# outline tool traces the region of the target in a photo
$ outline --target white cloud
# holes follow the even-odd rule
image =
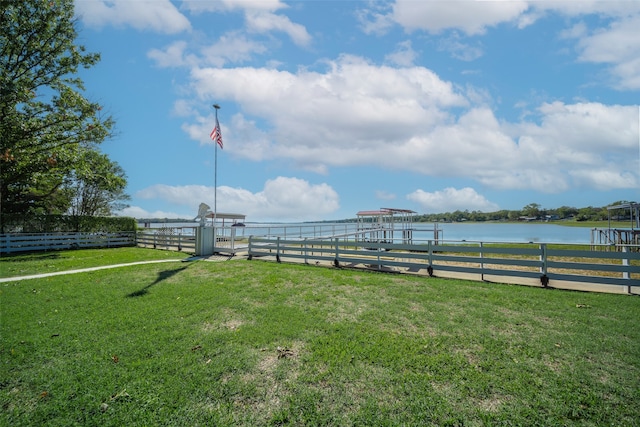
[[[467,187],[460,189],[449,187],[440,191],[428,192],[419,189],[407,195],[407,199],[418,203],[423,211],[429,213],[433,213],[452,212],[458,210],[463,210],[489,212],[494,212],[500,209],[497,205],[489,201],[483,196],[477,193],[473,188]]]
[[[217,42],[201,49],[202,59],[202,63],[206,65],[212,65],[217,67],[221,67],[228,63],[241,63],[252,59],[254,54],[262,54],[267,51],[267,47],[262,43],[248,39],[244,34],[235,32],[223,35]]]
[[[305,180],[288,177],[278,177],[266,182],[261,192],[253,193],[245,189],[220,186],[217,190],[217,207],[219,212],[229,212],[245,214],[249,221],[267,221],[308,220],[321,219],[338,210],[339,206],[339,196],[328,184],[312,184]],[[193,212],[194,217],[200,203],[204,202],[213,207],[214,188],[200,185],[173,186],[159,184],[144,189],[136,193],[135,197],[145,200],[162,200],[189,212]]]
[[[254,12],[247,13],[245,17],[247,26],[249,31],[260,33],[265,33],[275,31],[285,32],[292,40],[296,44],[300,46],[305,46],[310,43],[311,38],[304,26],[292,22],[285,16],[276,14],[269,12]]]
[[[289,6],[279,0],[223,0],[213,1],[191,0],[183,0],[182,7],[193,12],[217,12],[242,11],[248,10],[251,11],[267,11],[272,12]]]
[[[550,13],[571,18],[592,16],[596,15],[609,23],[607,28],[588,28],[584,22],[576,24],[558,34],[563,38],[576,38],[580,61],[608,64],[613,86],[622,90],[640,90],[640,38],[637,30],[640,26],[640,1],[604,1],[592,0],[570,1],[483,1],[461,0],[444,1],[436,0],[394,0],[391,8],[379,13],[379,8],[360,12],[360,18],[364,23],[364,31],[368,33],[388,31],[393,21],[409,32],[420,30],[435,34],[451,31],[457,37],[440,39],[440,49],[451,52],[455,58],[467,61],[474,60],[483,54],[482,48],[460,40],[457,31],[467,36],[483,35],[489,28],[504,24],[510,24],[519,28],[526,27]]]
[[[201,68],[192,70],[193,89],[200,100],[230,100],[242,106],[243,113],[223,123],[223,133],[230,142],[224,148],[237,155],[256,161],[268,159],[290,159],[298,168],[325,173],[332,167],[347,167],[357,165],[373,165],[387,169],[409,171],[430,176],[471,178],[491,188],[508,189],[530,189],[555,193],[584,186],[584,171],[602,169],[611,172],[608,186],[601,178],[599,188],[627,188],[640,180],[637,164],[638,136],[638,106],[607,105],[599,103],[544,103],[523,121],[512,123],[498,120],[488,105],[487,93],[467,87],[463,95],[451,84],[424,67],[395,68],[374,65],[354,56],[344,56],[334,61],[327,61],[326,72],[302,70],[295,73],[270,69],[246,68],[224,69]],[[184,127],[193,139],[206,143],[212,117],[198,117]],[[258,130],[255,120],[268,122],[267,132]]]
[[[580,52],[579,61],[610,64],[610,71],[615,79],[614,85],[621,89],[627,89],[636,90],[640,89],[640,38],[638,30],[640,26],[640,14],[634,16],[613,22],[608,28],[595,31],[588,35],[578,32],[582,27],[578,27],[573,33],[564,34],[568,36],[582,36],[578,42],[578,48]]]
[[[191,42],[191,46],[196,45],[195,50],[192,46],[191,52],[188,51],[188,43],[182,40],[173,42],[162,49],[151,49],[146,55],[155,62],[157,66],[165,68],[176,67],[188,67],[209,66],[222,67],[228,63],[232,63],[236,64],[251,60],[255,54],[262,54],[267,51],[267,47],[262,43],[248,39],[245,34],[238,32],[231,32],[221,36],[215,43],[205,46],[198,47],[197,43]],[[198,54],[194,53],[196,51],[200,52]]]
[[[375,34],[382,35],[391,28],[394,24],[391,13],[393,5],[391,2],[366,2],[366,7],[356,11],[356,17],[360,25],[360,29],[366,34]]]
[[[358,135],[343,135],[341,127],[347,126],[368,134],[373,129],[381,131],[379,138],[387,139],[402,133],[404,125],[414,126],[418,123],[425,127],[440,120],[442,114],[436,107],[464,106],[467,102],[463,96],[455,92],[451,83],[443,81],[432,71],[422,67],[395,68],[370,64],[362,58],[345,55],[334,61],[327,61],[328,70],[324,73],[303,70],[293,73],[271,69],[249,68],[222,69],[202,68],[192,70],[193,88],[200,98],[231,99],[241,102],[246,112],[269,118],[279,125],[288,126],[286,130],[293,139],[300,134],[310,138],[319,137],[343,141],[346,136],[352,139]],[[317,129],[322,135],[314,134]],[[319,128],[313,128],[314,121]]]
[[[174,219],[181,218],[190,219],[189,215],[180,214],[175,212],[169,212],[158,210],[154,211],[150,211],[145,209],[138,206],[130,206],[116,213],[117,216],[124,216],[136,218],[161,218]]]
[[[602,168],[590,169],[582,169],[570,172],[577,182],[579,182],[583,188],[588,188],[602,191],[606,191],[615,188],[623,188],[638,189],[638,177],[627,171],[617,171],[610,165],[604,165],[609,167],[609,169]]]
[[[249,32],[262,33],[268,33],[276,31],[285,33],[291,38],[294,43],[300,46],[306,46],[311,42],[311,37],[304,26],[293,22],[287,17],[281,14],[274,13],[280,9],[289,8],[286,4],[278,0],[233,0],[211,1],[190,1],[188,0],[183,2],[183,7],[188,10],[195,13],[208,12],[224,13],[225,12],[244,12],[246,27]]]
[[[181,127],[184,132],[188,134],[190,138],[197,141],[202,145],[210,145],[214,143],[209,136],[213,128],[213,124],[215,123],[215,117],[213,113],[206,116],[201,116],[199,113],[195,112],[196,117],[194,118],[195,122],[188,123],[184,123]],[[187,101],[183,100],[179,103],[174,105],[174,111],[179,112],[188,111],[188,109],[193,108],[193,105]],[[223,124],[220,125],[220,130],[223,137],[223,141],[225,140],[228,128]]]
[[[157,49],[152,49],[146,54],[150,59],[154,60],[157,66],[162,67],[179,67],[184,66],[195,60],[192,56],[189,61],[184,55],[185,50],[187,46],[187,41],[175,41],[163,49],[165,50]]]
[[[191,26],[189,20],[168,0],[141,1],[119,0],[75,0],[76,13],[86,26],[99,28],[109,25],[118,26],[129,26],[139,30],[150,30],[162,33],[173,34],[190,30]]]
[[[527,1],[451,1],[429,0],[418,1],[410,0],[396,0],[393,8],[392,19],[408,31],[423,30],[436,34],[448,29],[457,29],[469,35],[481,34],[486,31],[487,27],[492,27],[504,22],[517,21],[529,7]]]
[[[411,40],[407,40],[402,42],[398,43],[396,51],[385,56],[385,60],[393,64],[405,67],[412,66],[418,54],[413,50]]]
[[[458,30],[467,35],[483,35],[489,28],[504,24],[511,24],[521,29],[530,25],[550,12],[572,17],[596,14],[617,19],[629,16],[640,11],[640,1],[613,1],[591,0],[569,1],[551,1],[497,0],[493,1],[471,0],[453,0],[449,1],[435,0],[396,0],[384,9],[376,5],[367,10],[360,11],[359,17],[366,33],[387,31],[393,22],[401,26],[407,31],[423,30],[433,34],[441,33],[446,30]]]
[[[541,105],[538,110],[541,120],[540,124],[522,123],[517,131],[520,135],[519,144],[524,160],[542,166],[546,164],[546,170],[566,170],[567,186],[572,187],[606,190],[621,188],[636,188],[640,183],[640,169],[638,164],[639,118],[637,106],[606,105],[598,103],[585,103],[567,104],[556,102]],[[544,173],[550,177],[555,174]]]

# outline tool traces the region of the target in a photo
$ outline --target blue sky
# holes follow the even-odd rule
[[[422,213],[468,210],[520,209],[531,202],[546,208],[602,206],[621,199],[640,201],[640,1],[294,1],[264,0],[180,1],[158,0],[76,0],[80,43],[103,56],[99,65],[82,72],[88,98],[101,103],[117,122],[116,136],[103,144],[101,149],[124,168],[129,180],[130,206],[120,214],[139,217],[194,218],[201,201],[214,207],[215,148],[208,136],[215,123],[213,104],[218,103],[224,150],[217,149],[217,211],[247,214],[247,221],[303,221],[354,217],[357,211],[389,207],[409,209]]]

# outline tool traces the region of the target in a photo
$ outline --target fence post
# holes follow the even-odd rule
[[[547,271],[548,267],[547,262],[547,248],[545,243],[539,245],[540,251],[540,257],[541,265],[540,269],[541,275],[540,279],[542,287],[548,287],[549,279],[547,275]]]
[[[252,260],[252,243],[253,235],[251,235],[249,236],[248,245],[248,260]]]
[[[305,238],[304,241],[304,247],[303,245],[304,251],[304,263],[307,264],[308,264],[308,259],[307,242],[307,238]],[[314,239],[315,237],[315,228],[314,230]]]
[[[483,282],[484,280],[484,271],[483,252],[483,242],[479,242],[479,246],[480,250],[479,255],[480,261],[481,279]]]
[[[428,265],[427,270],[430,277],[434,276],[433,275],[433,255],[432,240],[428,240]]]
[[[277,237],[276,250],[276,260],[279,264],[281,262],[280,257],[280,241],[281,237],[279,236]]]
[[[339,239],[337,238],[335,238],[335,251],[334,266],[336,267],[340,267],[339,258]]]
[[[622,265],[628,267],[629,265],[629,258],[623,256],[622,261]],[[630,280],[630,275],[628,270],[622,273],[623,280],[624,279]],[[622,246],[622,253],[624,254],[628,253],[628,249],[630,249],[626,246]],[[626,288],[626,292],[631,295],[631,286],[627,284]]]

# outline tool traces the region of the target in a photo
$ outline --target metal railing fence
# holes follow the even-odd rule
[[[473,275],[481,280],[500,278],[504,283],[511,283],[507,278],[526,279],[528,284],[537,284],[544,287],[552,287],[559,282],[575,282],[586,284],[624,287],[623,292],[633,293],[632,287],[640,291],[640,254],[635,247],[621,247],[619,251],[592,250],[586,245],[532,243],[528,244],[438,241],[429,240],[410,244],[383,242],[364,242],[360,240],[343,238],[321,239],[298,239],[270,238],[251,236],[249,240],[248,255],[250,259],[260,257],[272,257],[279,262],[286,259],[308,263],[330,262],[337,267],[347,267],[364,268],[403,273],[416,273],[436,276],[442,273],[455,273]]]

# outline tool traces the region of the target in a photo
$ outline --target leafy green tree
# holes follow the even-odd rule
[[[574,216],[578,214],[578,209],[574,207],[562,206],[561,207],[554,210],[556,214],[559,218],[564,219]]]
[[[607,219],[607,212],[606,208],[589,206],[578,209],[578,213],[576,217],[576,221],[596,221],[603,220]]]
[[[86,52],[83,46],[74,44],[77,37],[73,0],[20,0],[16,1],[0,1],[0,197],[3,213],[63,213],[69,208],[71,194],[63,187],[65,182],[87,151],[96,151],[98,145],[111,135],[114,122],[111,117],[103,116],[100,105],[85,99],[83,82],[77,75],[79,68],[89,68],[99,62],[99,54]]]
[[[68,178],[64,188],[71,198],[70,214],[76,216],[110,216],[113,212],[128,207],[124,202],[131,198],[124,192],[127,182],[125,173],[117,163],[110,161],[106,155],[93,151],[87,151],[79,162],[78,166]]]
[[[536,218],[541,215],[540,205],[536,203],[531,203],[527,205],[522,209],[522,213],[524,216],[531,217],[536,217]]]

